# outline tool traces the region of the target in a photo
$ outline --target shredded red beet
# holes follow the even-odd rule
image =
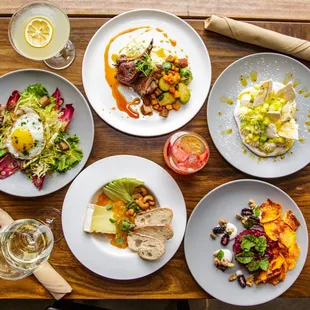
[[[264,236],[266,239],[267,243],[267,247],[265,252],[265,256],[272,258],[272,249],[277,246],[277,243],[269,238],[264,231],[256,229],[249,229],[243,231],[236,236],[235,241],[233,246],[233,250],[235,254],[240,254],[238,253],[242,252],[241,246],[242,238],[243,235],[252,235],[256,237]]]

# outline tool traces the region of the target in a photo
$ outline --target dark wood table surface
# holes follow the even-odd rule
[[[250,1],[207,1],[204,10],[200,11],[202,1],[193,0],[181,1],[168,0],[162,8],[183,16],[191,16],[186,21],[195,28],[208,48],[212,64],[212,83],[226,67],[236,60],[247,55],[268,50],[251,45],[241,43],[203,29],[203,19],[197,18],[215,11],[221,14],[245,19],[254,24],[286,34],[310,40],[310,23],[300,21],[310,18],[310,9],[307,0],[298,1],[295,9],[292,1],[282,1],[283,7],[273,14],[268,9],[269,1],[254,2],[259,6],[254,10],[250,9]],[[201,289],[191,275],[185,261],[183,243],[172,259],[163,268],[151,275],[141,279],[129,281],[118,281],[106,279],[95,274],[83,267],[72,254],[63,238],[54,248],[50,261],[55,268],[73,287],[73,292],[65,298],[80,299],[140,299],[206,298],[210,296]],[[138,155],[151,160],[165,168],[177,182],[185,197],[188,216],[202,197],[216,187],[226,182],[250,177],[237,170],[224,160],[215,147],[208,132],[206,117],[206,102],[198,115],[182,129],[193,131],[205,137],[210,147],[210,159],[208,164],[202,171],[190,176],[181,176],[168,169],[162,155],[163,146],[168,136],[144,139],[127,135],[110,127],[93,112],[95,124],[95,138],[93,150],[87,165],[105,157],[122,154]],[[77,1],[66,1],[60,1],[73,17],[71,18],[72,32],[71,38],[76,47],[77,55],[73,64],[68,69],[56,72],[71,81],[84,93],[81,75],[82,60],[88,43],[93,35],[109,18],[103,18],[105,12],[100,5],[107,1],[94,1],[88,6],[89,1],[80,1],[81,6],[76,6]],[[9,16],[23,1],[5,1],[0,4],[0,47],[0,74],[23,68],[37,68],[49,70],[42,62],[33,62],[18,55],[10,45],[7,33]],[[38,199],[17,198],[0,192],[0,207],[7,211],[16,219],[30,217],[40,207],[55,207],[60,209],[69,185],[57,192]],[[288,193],[298,204],[307,222],[310,223],[310,167],[308,166],[289,177],[268,181]],[[34,298],[38,299],[51,298],[48,292],[32,277],[13,282],[0,280],[0,298],[11,299]],[[310,297],[310,288],[308,281],[310,276],[309,255],[302,273],[295,283],[281,296],[286,297]],[[124,10],[125,2],[118,0],[118,8],[113,1],[110,7],[106,7],[108,14],[112,15]],[[129,1],[127,9],[146,6],[140,1]],[[239,3],[240,10],[232,5],[231,10],[229,4]],[[148,7],[158,1],[148,0]],[[242,15],[242,7],[246,9],[247,16]],[[309,67],[310,63],[302,62]],[[176,8],[180,4],[181,9]],[[206,8],[211,8],[209,12]]]

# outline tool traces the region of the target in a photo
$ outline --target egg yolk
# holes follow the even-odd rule
[[[13,133],[11,137],[13,146],[14,146],[15,150],[19,152],[19,153],[28,152],[34,145],[34,141],[32,136],[29,130],[20,128],[17,128]]]

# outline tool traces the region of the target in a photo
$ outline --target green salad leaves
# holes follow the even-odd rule
[[[267,246],[267,239],[263,236],[256,237],[252,235],[248,234],[242,236],[241,248],[243,251],[235,255],[235,258],[241,263],[247,265],[248,270],[251,272],[255,271],[259,269],[267,271],[269,266],[269,260],[264,257]]]

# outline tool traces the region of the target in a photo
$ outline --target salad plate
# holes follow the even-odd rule
[[[305,167],[309,162],[308,153],[310,149],[310,121],[309,117],[310,101],[310,72],[308,68],[296,60],[287,56],[273,53],[261,53],[248,56],[238,60],[228,67],[218,78],[213,87],[208,100],[207,113],[208,126],[212,139],[221,155],[232,165],[245,173],[262,178],[275,178],[289,175]]]
[[[103,25],[92,38],[85,53],[82,70],[83,85],[89,101],[99,116],[112,127],[129,134],[146,137],[163,135],[178,129],[186,124],[199,112],[207,97],[209,90],[211,78],[211,66],[208,52],[201,38],[190,25],[174,15],[158,10],[142,9],[128,12],[119,15]]]
[[[78,89],[69,81],[55,73],[36,69],[26,69],[12,72],[0,77],[1,103],[1,119],[2,123],[1,132],[1,157],[0,161],[1,171],[0,190],[9,194],[22,197],[37,197],[49,194],[62,188],[75,178],[84,166],[91,152],[94,136],[94,127],[92,115],[87,102]]]
[[[100,160],[89,166],[77,177],[68,190],[63,204],[62,215],[62,224],[64,235],[70,249],[74,255],[85,267],[102,276],[113,279],[122,280],[134,279],[146,276],[161,268],[171,259],[180,246],[184,235],[186,224],[186,209],[183,196],[177,184],[165,170],[151,161],[140,157],[125,155],[119,155]],[[126,206],[121,200],[124,195],[124,188],[131,188],[130,184],[134,184],[133,189],[137,186],[141,189],[141,184],[149,193],[142,193],[146,205],[130,200]],[[162,210],[170,217],[164,220],[165,215],[160,215],[160,222],[155,222],[154,210]],[[146,251],[152,247],[159,249],[150,253]],[[140,190],[134,192],[142,199]],[[142,243],[143,249],[139,250]],[[149,232],[153,235],[148,237]],[[137,212],[137,217],[133,212]]]
[[[227,183],[215,188],[202,199],[195,208],[189,219],[185,236],[185,254],[187,263],[193,276],[198,283],[207,293],[220,300],[227,303],[240,306],[249,306],[261,304],[276,298],[290,288],[297,279],[303,268],[307,257],[308,247],[308,235],[307,226],[303,216],[297,205],[285,192],[271,184],[262,181],[245,179]],[[295,263],[284,272],[284,279],[272,283],[260,284],[255,277],[255,282],[242,288],[235,279],[234,274],[243,274],[247,278],[249,274],[246,268],[240,262],[236,255],[230,258],[231,266],[222,270],[219,266],[215,267],[214,256],[222,247],[224,254],[234,252],[240,245],[235,245],[247,231],[258,235],[266,236],[268,243],[267,247],[277,239],[270,235],[271,230],[266,221],[272,225],[276,223],[281,226],[282,234],[287,230],[293,238],[288,238],[291,247],[293,242],[297,242],[296,248]],[[261,212],[259,218],[262,224],[256,227],[246,228],[237,215],[249,212],[248,201],[250,205],[256,203],[261,206],[257,207]],[[294,231],[285,224],[279,224],[282,217],[281,211],[277,216],[277,222],[272,222],[272,218],[266,219],[266,215],[275,216],[266,210],[271,207],[271,203],[276,207],[282,207],[283,213],[290,213],[299,227]],[[230,242],[224,246],[222,238],[212,232],[218,233],[220,227],[217,222],[226,222],[230,222],[229,226],[237,230],[230,235]],[[291,260],[285,253],[281,258]],[[273,254],[268,253],[266,257],[270,260]],[[283,250],[287,248],[281,244]],[[271,241],[268,236],[273,237]],[[284,221],[288,220],[284,217]]]

